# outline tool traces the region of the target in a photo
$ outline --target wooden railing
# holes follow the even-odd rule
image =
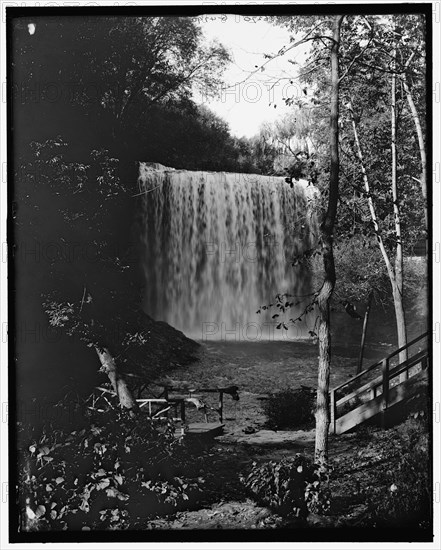
[[[381,395],[381,403],[375,404],[381,407],[381,411],[386,411],[389,406],[389,394],[392,386],[390,382],[404,373],[407,380],[409,377],[409,370],[421,364],[421,370],[427,369],[428,363],[428,351],[427,346],[403,362],[396,365],[391,365],[391,361],[401,353],[426,338],[428,338],[429,332],[426,332],[408,343],[407,345],[397,349],[386,357],[380,360],[347,381],[332,389],[330,393],[330,402],[331,432],[338,433],[337,426],[337,422],[339,418],[351,412],[350,410],[340,414],[339,409],[344,405],[348,406],[352,400],[356,400],[363,394],[369,392],[369,398],[364,401],[364,405],[371,400],[375,400]],[[360,382],[362,378],[369,374],[373,375],[376,368],[379,370],[381,366],[381,374],[370,380],[364,384],[352,389],[355,384]],[[354,406],[363,405],[360,403]],[[349,390],[349,394],[344,392]],[[367,412],[366,417],[370,417]],[[370,412],[375,413],[374,409]]]
[[[218,415],[219,423],[223,423],[224,394],[230,395],[235,400],[239,399],[237,386],[210,388],[194,388],[190,389],[176,386],[164,386],[163,398],[145,399],[137,399],[140,408],[147,406],[150,417],[157,419],[163,418],[168,416],[168,412],[173,406],[175,413],[173,420],[181,421],[183,425],[186,420],[185,407],[186,403],[195,405],[197,409],[203,411],[205,422],[208,422],[208,409],[214,410]],[[212,408],[205,404],[200,393],[218,393],[218,408]],[[152,404],[164,405],[164,407],[153,414]],[[179,394],[173,396],[172,393]]]

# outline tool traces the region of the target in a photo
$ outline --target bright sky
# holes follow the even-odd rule
[[[201,24],[204,33],[208,40],[218,39],[229,51],[233,61],[225,72],[224,79],[229,87],[220,91],[220,97],[215,101],[206,99],[202,101],[217,114],[227,121],[233,134],[239,137],[256,135],[263,121],[273,121],[288,109],[282,98],[303,93],[296,79],[291,85],[289,79],[296,76],[297,68],[287,60],[303,62],[306,55],[306,48],[302,46],[294,48],[285,55],[270,61],[263,72],[259,70],[256,74],[249,75],[266,60],[264,54],[272,55],[278,52],[281,47],[289,45],[289,34],[287,30],[264,21],[262,17],[248,17],[236,15],[208,15]],[[285,79],[274,85],[281,76]]]

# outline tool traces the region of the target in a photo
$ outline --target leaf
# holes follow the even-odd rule
[[[114,476],[114,479],[119,483],[117,484],[122,485],[123,481],[123,477],[119,474],[118,474]]]
[[[41,517],[42,516],[46,513],[46,507],[43,505],[39,505],[36,510],[35,514],[37,518]]]
[[[36,518],[36,514],[34,512],[29,506],[26,506],[26,514],[29,519],[32,520]]]
[[[108,478],[104,478],[106,479],[103,479],[99,482],[96,485],[97,490],[99,490],[104,489],[110,485],[110,481]]]
[[[86,513],[88,513],[90,509],[90,508],[89,504],[87,500],[83,500],[79,507],[79,509],[80,509]]]
[[[56,484],[58,485],[64,482],[64,478],[62,477],[57,477],[55,480]]]
[[[275,314],[271,317],[274,319],[280,316],[278,315],[280,314]]]

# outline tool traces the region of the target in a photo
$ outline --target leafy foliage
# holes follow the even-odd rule
[[[284,390],[271,394],[268,399],[264,403],[264,411],[267,417],[267,424],[270,429],[298,428],[308,424],[314,421],[315,403],[315,391],[308,387],[303,386],[300,388],[294,389],[288,388]]]
[[[309,512],[320,513],[328,509],[330,505],[330,494],[327,487],[328,479],[328,473],[325,467],[313,463],[303,455],[297,454],[293,457],[285,458],[278,462],[270,461],[260,465],[254,462],[250,473],[246,476],[242,476],[242,481],[250,492],[262,503],[273,508],[281,515],[305,520]]]
[[[169,423],[162,431],[148,418],[134,420],[114,409],[108,408],[104,413],[91,415],[84,428],[70,432],[60,426],[56,429],[48,425],[23,446],[19,454],[19,499],[23,530],[106,529],[123,529],[133,525],[137,517],[151,517],[156,514],[183,508],[201,492],[205,480],[198,475],[199,458],[194,456],[186,446],[174,437],[174,425]]]
[[[367,515],[369,523],[376,527],[425,527],[429,525],[432,497],[430,473],[429,448],[428,434],[423,431],[421,421],[409,420],[401,428],[402,451],[394,468],[387,469],[383,475],[382,485],[373,489],[372,493],[369,497]]]
[[[421,169],[417,139],[412,118],[401,81],[405,78],[409,84],[423,127],[425,109],[424,86],[425,65],[424,48],[424,17],[416,14],[404,14],[379,18],[375,16],[346,15],[343,22],[340,52],[341,75],[340,82],[340,189],[339,218],[337,223],[336,242],[347,242],[355,236],[375,243],[375,237],[364,190],[360,165],[355,149],[349,105],[351,104],[359,132],[366,168],[371,184],[371,195],[375,203],[380,225],[380,231],[389,251],[395,251],[396,241],[391,190],[390,105],[390,76],[393,70],[398,75],[397,106],[397,139],[399,200],[405,252],[409,253],[423,235],[423,201],[419,181]],[[329,176],[329,146],[324,128],[329,116],[329,85],[328,64],[330,40],[319,38],[328,34],[332,17],[326,16],[277,17],[274,21],[295,33],[301,31],[311,45],[310,51],[300,72],[299,79],[307,93],[293,99],[295,112],[275,126],[276,139],[283,144],[285,153],[291,155],[294,177],[307,173],[296,159],[297,148],[292,144],[301,139],[307,139],[311,145],[308,153],[310,158],[314,155],[316,174],[315,180],[322,196],[322,210],[326,205],[326,186]],[[398,50],[395,69],[390,52],[394,45]]]
[[[49,325],[89,347],[107,348],[118,357],[119,372],[130,372],[132,383],[141,383],[144,376],[171,362],[185,362],[185,343],[194,350],[197,346],[165,325],[156,325],[140,308],[144,279],[140,276],[136,243],[130,241],[136,202],[132,195],[136,177],[130,182],[131,171],[105,151],[91,151],[86,164],[69,159],[71,152],[68,145],[60,138],[42,143],[32,143],[28,154],[22,158],[16,174],[18,207],[15,218],[21,245],[27,247],[34,243],[42,252],[30,269],[29,259],[35,257],[18,254],[16,260],[20,273],[33,272],[27,288],[32,302],[38,302],[38,308],[46,313]],[[145,371],[146,348],[148,349],[150,372]]]
[[[415,529],[426,528],[430,525],[430,518],[432,495],[432,486],[430,476],[429,436],[427,422],[427,411],[416,410],[406,422],[390,430],[381,430],[363,427],[358,429],[354,436],[352,450],[341,457],[335,458],[332,464],[333,471],[330,486],[333,496],[331,514],[340,517],[340,526],[396,528],[402,527]]]
[[[253,158],[253,143],[233,137],[226,122],[212,112],[206,105],[207,99],[220,92],[222,75],[231,58],[228,52],[219,42],[207,43],[199,25],[190,17],[95,17],[39,19],[34,36],[30,36],[25,27],[18,24],[14,30],[14,94],[19,106],[17,113],[19,127],[32,117],[33,125],[26,125],[27,133],[20,133],[18,146],[25,148],[31,140],[43,142],[61,133],[79,158],[85,158],[91,149],[105,148],[120,160],[152,160],[175,168],[259,172]],[[198,91],[203,104],[197,106],[194,96]],[[38,101],[29,101],[29,96],[35,91]]]

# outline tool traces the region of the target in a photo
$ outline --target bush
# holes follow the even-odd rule
[[[367,517],[369,523],[377,527],[428,527],[430,519],[432,498],[432,492],[430,470],[428,433],[424,431],[425,427],[423,423],[412,419],[401,425],[396,431],[399,438],[401,448],[398,460],[393,467],[384,472],[384,482],[381,487],[375,487],[369,499]]]
[[[285,458],[278,462],[272,461],[259,465],[255,461],[250,472],[246,477],[241,475],[241,481],[256,499],[261,503],[275,509],[280,515],[305,520],[309,512],[321,513],[330,508],[330,494],[328,488],[328,472],[324,467],[314,463],[303,455],[297,454],[291,458]]]
[[[185,508],[190,500],[199,494],[204,480],[198,476],[200,463],[185,445],[174,437],[174,426],[170,423],[161,432],[148,417],[131,418],[119,411],[110,409],[104,413],[92,416],[87,427],[70,432],[61,428],[54,430],[46,425],[39,438],[28,442],[19,452],[19,500],[22,530],[109,529],[120,529],[132,527],[137,518],[145,518],[160,513],[169,513],[179,508]]]
[[[313,389],[303,386],[298,389],[286,389],[275,393],[271,395],[264,405],[264,411],[267,417],[267,426],[271,429],[298,428],[314,421],[316,393]]]

